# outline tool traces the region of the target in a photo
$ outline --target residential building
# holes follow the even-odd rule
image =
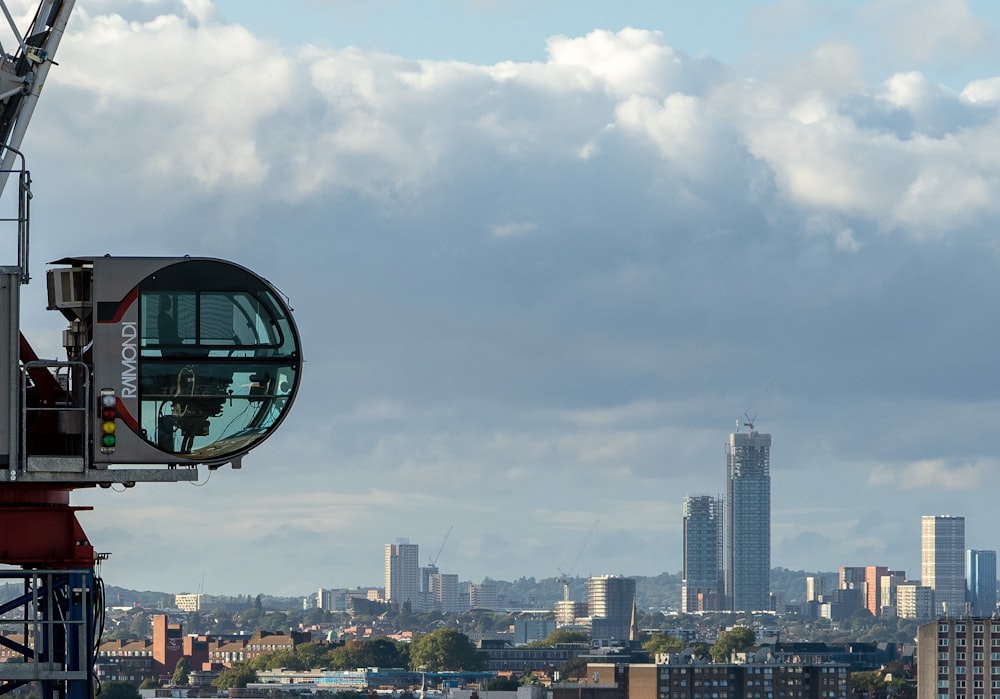
[[[912,583],[903,583],[896,586],[896,605],[897,617],[905,619],[929,619],[935,616],[934,592],[930,587]]]
[[[957,697],[1000,698],[1000,620],[983,617],[942,617],[918,627],[917,635],[917,699],[953,699]]]
[[[458,574],[431,573],[429,580],[429,591],[433,607],[445,612],[454,613],[462,611],[466,608],[464,604],[460,604],[458,591],[459,587]]]
[[[475,609],[489,609],[494,610],[499,607],[498,598],[498,589],[495,582],[485,581],[483,583],[470,585],[469,590],[469,600],[470,608]]]
[[[722,512],[720,499],[709,495],[686,496],[683,505],[683,556],[681,609],[683,613],[716,610],[720,609],[721,575],[721,528]]]
[[[966,550],[966,565],[967,597],[970,608],[970,612],[973,616],[992,617],[996,611],[997,600],[996,587],[997,583],[996,568],[996,552],[992,550]]]
[[[767,609],[769,604],[770,546],[770,465],[771,435],[755,432],[752,427],[749,433],[731,433],[726,456],[726,491],[723,504],[723,550],[724,592],[726,608],[736,611],[759,610]]]
[[[880,590],[882,609],[881,616],[898,616],[897,603],[897,589],[899,585],[906,583],[906,576],[905,571],[895,571],[889,570],[887,574],[882,576],[880,580]]]
[[[200,611],[204,605],[208,604],[209,600],[205,599],[205,595],[198,593],[183,593],[176,594],[174,603],[177,608],[183,611],[188,612]]]
[[[939,615],[962,616],[966,611],[965,552],[965,517],[946,515],[927,515],[922,517],[921,526],[921,584],[934,590],[935,613]]]
[[[408,602],[412,604],[417,601],[420,589],[419,566],[418,562],[419,546],[415,544],[410,544],[408,539],[397,539],[397,544],[385,544],[385,600],[393,604],[402,605]]]
[[[587,676],[602,684],[613,681],[624,699],[692,699],[696,697],[710,697],[716,699],[741,699],[753,697],[784,697],[788,699],[810,699],[814,698],[849,699],[849,668],[846,664],[829,662],[780,662],[769,656],[762,660],[751,658],[739,663],[710,663],[698,660],[689,655],[669,655],[666,663],[642,664],[588,663]],[[569,699],[569,695],[554,693],[554,699]]]
[[[587,603],[574,600],[557,600],[554,605],[555,619],[558,626],[562,626],[575,624],[578,618],[582,618],[587,616]]]
[[[153,657],[153,641],[149,639],[141,640],[118,640],[102,642],[97,649],[95,661],[95,673],[101,681],[109,682],[114,681],[127,682],[137,685],[149,678],[158,679],[161,673],[162,668],[157,667]]]
[[[593,576],[588,579],[588,612],[591,619],[591,637],[595,639],[613,639],[622,640],[631,639],[635,608],[635,579],[611,575]]]
[[[822,576],[806,576],[806,602],[815,602],[826,592],[825,587],[825,578]]]

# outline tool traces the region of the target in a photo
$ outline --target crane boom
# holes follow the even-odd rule
[[[436,562],[441,554],[453,528],[453,525],[451,525],[434,557],[430,559],[429,563],[430,567],[436,566]]]
[[[18,30],[5,0],[0,0],[0,6],[18,48],[14,53],[4,50],[0,62],[0,144],[3,148],[3,157],[0,163],[0,196],[3,191],[16,158],[54,57],[74,6],[76,0],[41,0],[29,28],[23,34]]]

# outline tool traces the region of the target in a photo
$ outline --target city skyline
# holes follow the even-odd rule
[[[205,2],[92,2],[74,12],[22,146],[33,180],[30,284],[22,288],[22,330],[42,358],[62,359],[65,317],[46,310],[45,262],[85,255],[187,255],[227,258],[262,275],[287,297],[303,340],[302,388],[282,429],[244,459],[241,470],[218,469],[189,484],[84,489],[71,497],[83,525],[111,585],[248,593],[247,585],[278,593],[380,580],[384,563],[375,552],[400,531],[430,547],[457,525],[438,565],[464,579],[553,575],[588,540],[574,573],[653,575],[682,568],[682,495],[716,488],[731,420],[747,411],[775,439],[771,479],[771,565],[812,572],[857,560],[912,572],[919,570],[919,516],[936,512],[965,512],[970,548],[997,548],[988,495],[1000,488],[1000,458],[992,447],[1000,405],[992,300],[1000,297],[997,247],[1000,119],[1000,5],[979,0],[733,2],[723,19],[710,4],[571,2]],[[243,574],[248,560],[269,562],[251,581]]]

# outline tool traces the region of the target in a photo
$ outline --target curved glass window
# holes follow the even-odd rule
[[[301,361],[298,338],[287,307],[267,283],[245,269],[217,260],[191,260],[160,270],[139,283],[139,420],[141,437],[162,451],[208,462],[221,461],[248,450],[281,422],[296,389]]]

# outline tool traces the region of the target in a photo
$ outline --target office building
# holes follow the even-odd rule
[[[882,613],[882,609],[883,603],[881,591],[881,579],[889,574],[889,569],[884,566],[867,566],[865,569],[864,588],[864,602],[866,607],[873,617],[880,617]]]
[[[771,435],[758,433],[751,428],[750,433],[731,433],[726,456],[726,491],[724,500],[723,547],[724,591],[726,608],[734,611],[763,610],[769,607],[770,544],[770,463]]]
[[[719,499],[710,495],[686,496],[683,505],[683,556],[682,579],[682,612],[687,613],[720,609],[719,603],[721,575],[721,504]]]
[[[991,617],[996,611],[997,596],[996,591],[996,552],[992,550],[967,550],[965,567],[967,587],[967,598],[972,616]]]
[[[935,614],[949,616],[961,616],[965,614],[966,604],[965,559],[965,517],[945,515],[928,515],[922,517],[921,542],[921,584],[934,590]]]
[[[418,544],[410,544],[408,539],[397,539],[397,544],[385,544],[385,600],[391,603],[401,605],[408,602],[412,605],[418,601],[420,588],[420,579],[418,559],[419,548]]]
[[[632,636],[632,625],[634,620],[635,602],[635,579],[619,576],[605,575],[588,578],[588,612],[592,623],[591,636],[595,639],[604,639],[630,640]]]

